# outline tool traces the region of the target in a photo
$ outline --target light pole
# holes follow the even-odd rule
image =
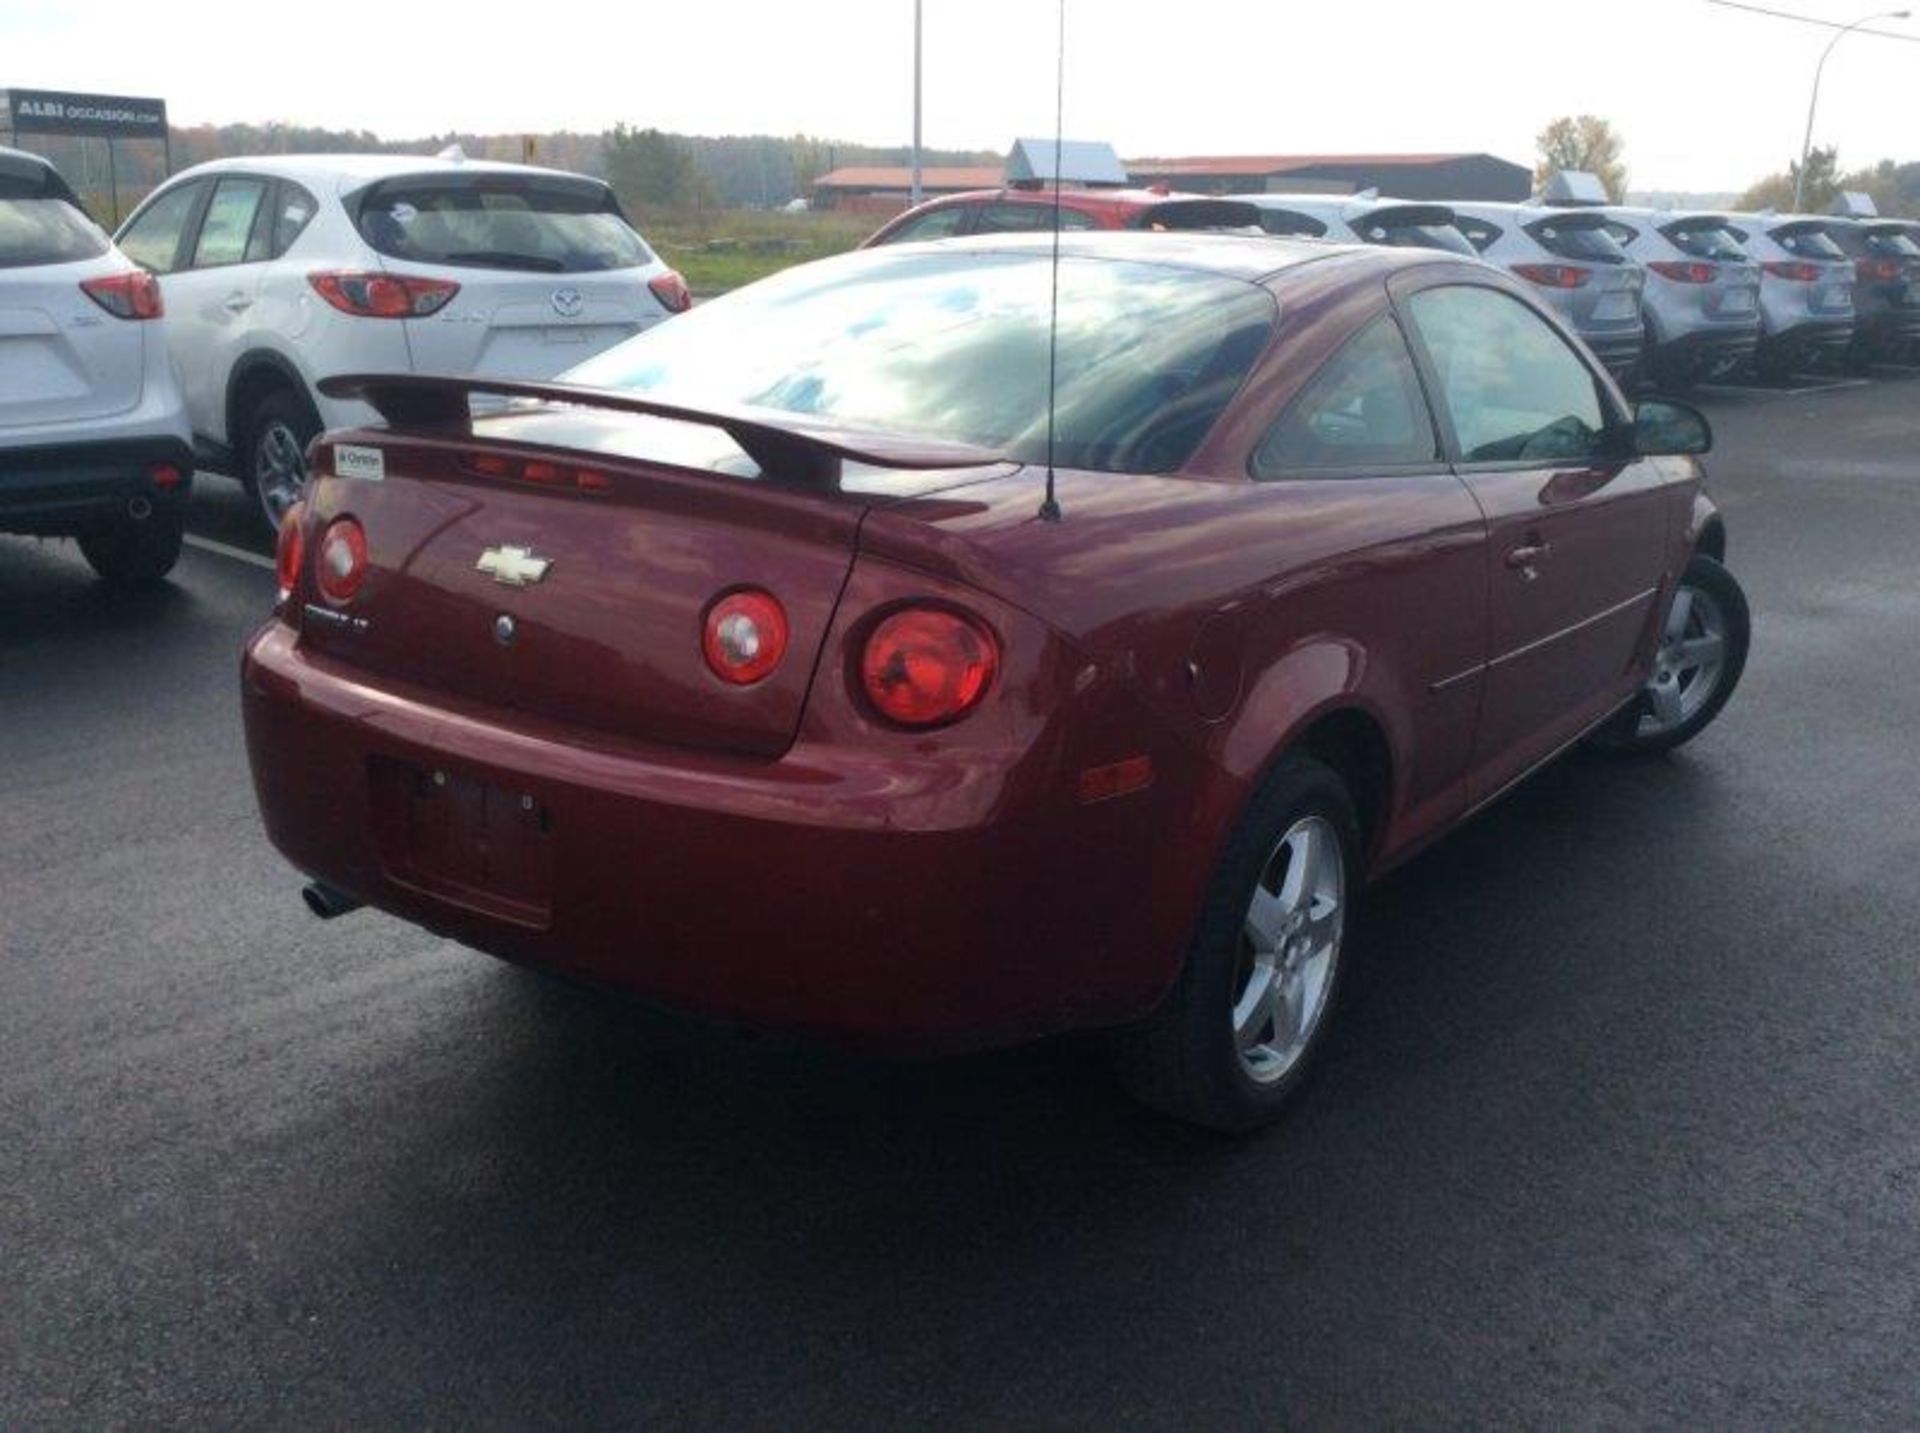
[[[1794,210],[1799,213],[1803,206],[1808,161],[1821,81],[1825,64],[1838,43],[1855,30],[1876,21],[1894,19],[1903,20],[1909,18],[1910,11],[1903,10],[1866,16],[1842,28],[1827,45],[1816,68],[1801,158],[1796,175]]]
[[[910,207],[916,207],[922,202],[922,162],[921,158],[922,124],[922,0],[915,0],[914,12],[913,125]]]

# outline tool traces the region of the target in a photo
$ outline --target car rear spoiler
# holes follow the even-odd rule
[[[719,429],[727,434],[767,476],[818,486],[835,486],[844,460],[892,469],[929,470],[977,467],[1009,461],[1004,455],[971,445],[861,431],[819,422],[802,415],[779,414],[777,422],[762,414],[689,407],[624,392],[560,383],[452,376],[365,374],[336,376],[319,382],[320,392],[331,398],[364,401],[393,427],[467,426],[473,416],[469,399],[474,393],[651,416]]]

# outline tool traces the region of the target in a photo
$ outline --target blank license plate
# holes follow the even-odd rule
[[[524,924],[544,926],[550,913],[553,870],[553,843],[550,812],[532,795],[445,770],[431,770],[401,762],[376,759],[371,770],[379,843],[389,874],[402,883],[465,906]]]
[[[1622,320],[1633,317],[1637,310],[1635,296],[1627,293],[1603,295],[1597,302],[1593,311],[1593,319],[1600,321]]]
[[[1720,310],[1725,313],[1741,313],[1753,311],[1755,304],[1755,294],[1751,289],[1729,290],[1725,295]]]

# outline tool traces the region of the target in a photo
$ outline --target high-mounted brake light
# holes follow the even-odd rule
[[[1552,264],[1515,264],[1512,269],[1516,274],[1540,286],[1569,290],[1584,286],[1592,276],[1590,270],[1574,265]]]
[[[332,603],[343,604],[351,600],[363,585],[368,569],[368,557],[365,533],[360,523],[353,518],[343,516],[334,520],[323,533],[318,544],[315,559],[315,581],[322,595]]]
[[[153,320],[164,316],[164,306],[159,283],[153,274],[137,268],[130,272],[85,280],[80,283],[80,288],[103,309],[120,319],[135,321]]]
[[[430,316],[446,306],[461,287],[454,281],[360,271],[322,271],[308,274],[309,283],[332,307],[354,316],[403,319]]]
[[[692,306],[692,294],[682,276],[677,271],[669,270],[649,281],[649,288],[658,302],[671,314],[683,313]]]
[[[275,562],[280,603],[290,599],[297,588],[304,558],[303,524],[306,511],[304,501],[297,501],[284,512],[277,535]]]
[[[716,676],[733,685],[747,685],[762,680],[777,667],[789,643],[789,624],[782,605],[769,593],[754,588],[730,593],[712,605],[703,624],[702,646],[705,659]]]
[[[1652,261],[1647,265],[1650,270],[1664,278],[1679,283],[1701,285],[1713,282],[1717,275],[1717,268],[1712,262],[1697,261]]]
[[[975,620],[945,608],[915,607],[893,613],[879,624],[868,639],[861,658],[860,675],[867,698],[881,715],[903,726],[928,727],[956,720],[979,703],[990,687],[999,663],[998,643],[990,631]]]
[[[543,459],[527,460],[496,453],[483,453],[461,457],[459,464],[467,471],[481,476],[529,483],[549,488],[570,489],[602,495],[612,490],[613,480],[607,473],[593,469],[575,468]]]
[[[1764,263],[1762,267],[1767,274],[1780,279],[1793,282],[1815,282],[1821,277],[1822,269],[1814,263],[1802,261],[1772,261]]]

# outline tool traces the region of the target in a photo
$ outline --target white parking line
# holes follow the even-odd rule
[[[1870,386],[1870,379],[1794,379],[1802,386],[1792,387],[1727,383],[1710,383],[1700,385],[1703,390],[1784,398],[1827,393]]]
[[[187,534],[183,540],[188,545],[268,570],[275,570],[276,564],[272,558],[194,534]]]

